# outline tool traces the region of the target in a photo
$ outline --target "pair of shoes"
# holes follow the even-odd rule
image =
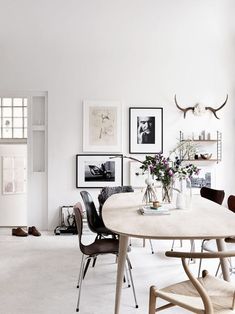
[[[35,236],[41,236],[41,234],[37,229],[35,226],[31,226],[33,227],[29,227],[28,230],[28,234]]]
[[[23,229],[19,227],[15,229],[12,229],[12,235],[15,236],[24,237],[28,236],[28,233],[23,230]]]

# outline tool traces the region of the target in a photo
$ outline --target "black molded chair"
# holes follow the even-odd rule
[[[82,282],[84,278],[85,268],[86,268],[85,263],[91,260],[91,258],[95,258],[99,255],[104,254],[113,254],[118,255],[119,243],[119,239],[108,238],[104,238],[100,239],[96,238],[94,242],[88,245],[84,245],[81,240],[82,236],[83,225],[82,216],[82,206],[77,203],[74,209],[76,224],[78,233],[79,245],[80,249],[82,253],[82,257],[79,275],[77,287],[79,289],[78,296],[76,311],[79,312],[79,306],[81,294]],[[128,256],[127,257],[127,264],[134,297],[135,303],[135,307],[138,308],[138,307],[133,280],[130,263]],[[129,282],[127,286],[130,286]],[[127,279],[129,278],[127,275]]]
[[[235,195],[230,195],[228,198],[227,202],[228,206],[229,209],[235,213]]]
[[[219,190],[213,189],[206,187],[202,187],[200,191],[200,195],[205,198],[214,202],[220,205],[223,203],[224,198],[225,194],[224,190]],[[206,251],[213,252],[215,251],[217,247],[215,241],[215,240],[204,239],[202,242],[201,247],[201,252]],[[200,275],[201,267],[201,263],[202,261],[200,258],[198,273],[198,278]],[[217,274],[218,272],[218,268],[216,273]]]
[[[110,235],[114,237],[116,236],[112,231],[105,227],[104,223],[102,219],[98,214],[95,205],[91,196],[88,191],[81,191],[80,194],[83,200],[85,207],[86,211],[87,221],[89,227],[92,232],[96,233],[98,238],[100,238],[103,236],[108,236]]]

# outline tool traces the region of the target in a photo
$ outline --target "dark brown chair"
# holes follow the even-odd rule
[[[223,203],[224,198],[225,194],[224,190],[219,190],[213,189],[206,187],[202,187],[200,191],[200,195],[205,198],[214,202],[220,205]],[[204,239],[202,242],[201,247],[201,252],[205,251],[204,250],[209,252],[213,252],[215,251],[217,246],[216,245],[215,240]],[[198,273],[198,278],[200,275],[202,259],[200,259]],[[218,270],[218,268],[216,273],[217,275]]]
[[[233,211],[235,214],[235,197],[234,195],[230,195],[228,198],[227,202],[229,210]],[[225,242],[230,243],[235,243],[235,239],[234,237],[232,238],[227,238],[226,237]]]
[[[96,258],[98,255],[105,254],[113,254],[118,255],[119,244],[119,240],[112,238],[104,238],[100,239],[96,238],[94,242],[88,245],[84,245],[81,240],[82,236],[83,224],[82,215],[83,213],[81,204],[77,203],[74,209],[75,219],[78,233],[79,245],[80,249],[82,253],[82,257],[79,275],[77,287],[79,290],[78,295],[77,306],[76,310],[78,313],[79,309],[80,297],[81,295],[82,281],[84,278],[85,267],[86,269],[85,263],[87,264],[92,258]],[[135,303],[135,307],[138,308],[135,291],[133,281],[130,262],[127,255],[127,264],[134,297]],[[127,273],[127,281],[129,280],[128,271]],[[131,284],[128,282],[128,287]]]
[[[227,202],[228,206],[229,209],[235,213],[235,195],[230,195],[228,198]]]
[[[223,202],[225,194],[224,190],[217,190],[206,187],[202,187],[200,191],[200,195],[205,198],[212,201],[217,203],[221,205]]]

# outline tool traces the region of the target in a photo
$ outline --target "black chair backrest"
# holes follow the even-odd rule
[[[103,222],[97,213],[95,205],[91,196],[87,191],[81,191],[80,194],[83,200],[85,206],[87,217],[87,222],[89,227],[92,232],[97,233],[97,228],[104,227],[104,223]]]
[[[99,207],[99,211],[101,215],[103,205],[105,202],[111,195],[119,193],[128,192],[134,192],[134,188],[133,190],[132,186],[117,186],[113,187],[106,187],[102,188],[99,195],[98,194]]]
[[[80,203],[77,203],[73,210],[74,212],[76,224],[78,234],[79,244],[80,249],[83,254],[84,252],[84,246],[81,241],[83,229],[83,223],[82,218],[83,220],[83,214],[82,207]]]
[[[228,203],[228,208],[235,213],[235,195],[230,195],[228,198],[227,205]]]
[[[200,191],[200,195],[205,198],[217,203],[221,205],[224,199],[225,193],[223,190],[217,190],[206,187],[202,187]]]

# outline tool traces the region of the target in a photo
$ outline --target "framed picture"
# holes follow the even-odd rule
[[[94,155],[88,154],[77,154],[76,157],[76,188],[101,188],[105,186],[123,186],[123,156],[120,154],[115,154],[111,155],[103,154]]]
[[[163,153],[163,108],[149,107],[130,107],[129,110],[129,152],[132,153],[144,154],[148,153],[150,154]]]
[[[216,188],[216,182],[215,169],[213,166],[209,167],[203,166],[199,166],[200,170],[199,175],[191,177],[191,183],[192,193],[195,194],[200,194],[200,190],[203,186],[211,188]]]
[[[122,152],[122,107],[120,102],[94,101],[84,101],[83,106],[83,152]]]

